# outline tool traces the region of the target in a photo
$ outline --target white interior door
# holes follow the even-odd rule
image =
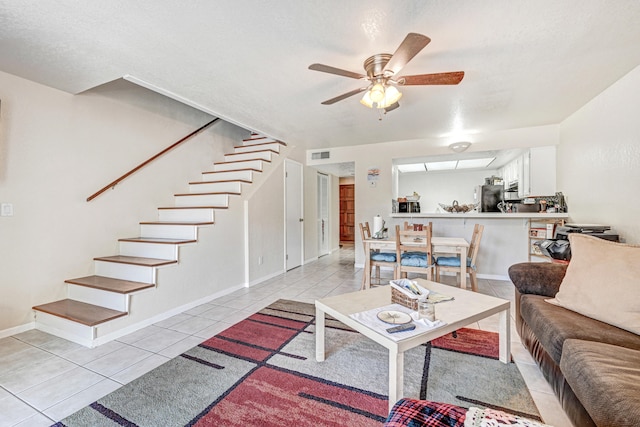
[[[318,244],[319,242],[318,255],[321,256],[325,255],[330,252],[329,247],[330,234],[329,219],[329,192],[328,177],[327,175],[318,173],[317,178],[317,191],[318,199],[317,203],[318,211],[317,215],[318,227]]]
[[[285,162],[285,224],[285,240],[286,244],[285,253],[285,267],[287,271],[302,265],[303,255],[303,185],[302,166],[300,163],[287,159]]]

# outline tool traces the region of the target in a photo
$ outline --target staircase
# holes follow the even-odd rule
[[[216,210],[229,208],[229,197],[241,196],[243,186],[252,185],[256,173],[261,173],[287,144],[254,133],[239,146],[234,147],[234,152],[224,156],[224,161],[214,163],[213,171],[202,172],[202,181],[189,183],[188,193],[174,194],[174,206],[158,208],[158,221],[140,222],[140,237],[118,239],[119,254],[94,258],[94,275],[66,280],[68,298],[34,307],[36,328],[86,346],[93,347],[104,342],[99,340],[99,328],[107,323],[129,315],[132,304],[152,303],[140,295],[153,291],[157,285],[157,270],[179,264],[179,246],[197,244],[199,227],[214,226]],[[120,335],[132,332],[130,324]]]

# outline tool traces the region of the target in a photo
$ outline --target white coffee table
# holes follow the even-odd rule
[[[389,410],[403,394],[404,352],[408,350],[495,314],[499,314],[499,360],[508,364],[510,360],[510,301],[477,293],[421,279],[417,279],[421,287],[454,297],[453,301],[436,304],[436,317],[444,321],[446,325],[396,342],[387,334],[379,333],[350,317],[350,315],[391,304],[391,286],[384,286],[366,290],[324,298],[315,302],[316,312],[316,359],[320,362],[325,360],[325,314],[329,315],[389,350]]]

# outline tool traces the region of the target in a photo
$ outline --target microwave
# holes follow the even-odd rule
[[[419,202],[399,202],[398,205],[398,212],[403,213],[420,213],[420,206]]]

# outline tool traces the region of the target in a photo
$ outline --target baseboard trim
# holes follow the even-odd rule
[[[247,287],[251,287],[258,284],[278,276],[284,274],[285,272],[284,270],[280,270],[271,274],[253,280],[248,283]]]
[[[0,339],[9,337],[35,328],[35,321],[22,325],[10,328],[0,331]]]

